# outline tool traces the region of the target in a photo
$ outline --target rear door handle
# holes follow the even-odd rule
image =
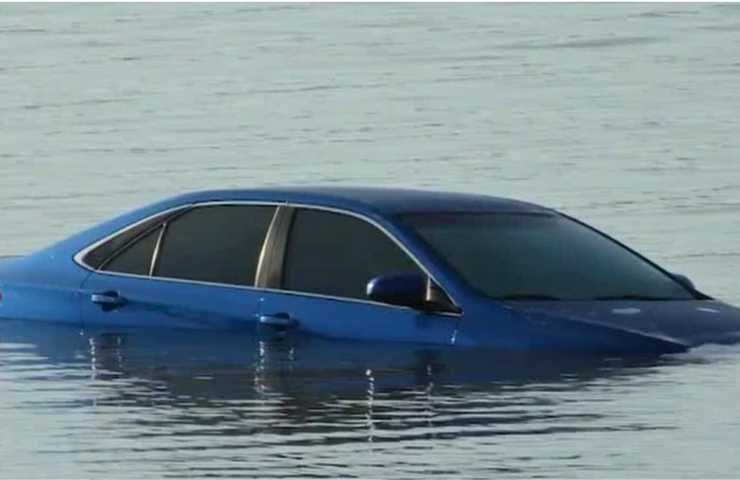
[[[90,298],[91,302],[102,306],[104,310],[109,310],[120,307],[126,304],[126,299],[117,292],[113,291],[105,291],[107,292],[93,293]]]
[[[264,325],[269,326],[275,328],[279,330],[283,330],[297,326],[297,321],[288,314],[286,313],[274,313],[276,314],[264,315],[259,315],[259,321],[260,325]]]

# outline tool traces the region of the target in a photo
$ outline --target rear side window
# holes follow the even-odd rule
[[[296,211],[289,235],[283,272],[283,289],[342,297],[366,299],[366,286],[371,279],[380,275],[399,273],[420,273],[420,269],[399,246],[375,226],[352,216],[318,210],[302,209]]]
[[[276,208],[269,206],[223,205],[196,208],[176,218],[167,225],[155,268],[154,276],[199,281],[249,286],[254,285],[256,270],[265,237]]]
[[[160,227],[143,236],[128,247],[117,254],[101,267],[103,270],[107,271],[140,275],[149,275],[153,255],[162,227]]]
[[[122,249],[126,249],[133,242],[134,242],[144,234],[154,228],[168,218],[179,212],[168,212],[149,219],[133,227],[128,229],[105,242],[87,253],[82,260],[88,266],[94,269],[106,269],[105,264],[109,262],[113,256],[118,254]]]

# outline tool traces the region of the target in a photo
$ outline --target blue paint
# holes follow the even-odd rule
[[[522,202],[477,195],[382,189],[328,188],[270,189],[197,192],[168,199],[120,216],[31,255],[22,258],[0,259],[0,318],[66,323],[81,327],[162,327],[215,330],[242,329],[284,329],[330,337],[489,348],[505,351],[660,352],[675,352],[706,343],[735,343],[740,337],[740,310],[715,300],[659,301],[619,300],[597,301],[499,301],[481,296],[470,289],[412,233],[394,218],[398,212],[466,211],[553,212],[546,208]],[[261,201],[326,207],[359,214],[378,223],[414,254],[460,309],[460,313],[430,312],[394,305],[265,289],[123,276],[91,271],[77,264],[72,258],[82,249],[142,219],[177,206],[215,201]],[[117,302],[107,295],[118,294],[126,301]]]

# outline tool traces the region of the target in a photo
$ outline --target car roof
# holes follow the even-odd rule
[[[346,187],[319,186],[303,187],[296,187],[220,190],[194,192],[176,198],[181,201],[201,202],[216,201],[269,201],[322,206],[359,211],[374,211],[381,214],[416,213],[433,212],[502,211],[515,212],[551,211],[546,208],[535,204],[511,199],[478,194],[392,188]]]
[[[407,213],[444,212],[452,213],[465,212],[553,212],[553,210],[527,202],[476,194],[390,188],[335,187],[329,186],[301,187],[288,187],[197,191],[168,198],[123,214],[90,228],[37,252],[38,255],[74,255],[91,244],[135,223],[164,211],[188,204],[241,201],[281,203],[327,207],[375,217],[386,217]]]

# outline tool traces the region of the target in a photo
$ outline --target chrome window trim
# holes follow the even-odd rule
[[[162,243],[169,225],[170,220],[166,220],[158,227],[160,230],[155,247],[150,260],[149,277],[153,277],[155,272],[161,250]]]
[[[267,288],[276,283],[275,278],[277,274],[278,278],[282,268],[282,255],[278,255],[274,252],[284,250],[285,245],[285,237],[282,233],[287,224],[292,221],[293,209],[280,204],[277,208],[267,232],[263,246],[258,262],[258,266],[255,277],[254,286]]]
[[[274,236],[280,216],[280,206],[278,206],[271,220],[265,235],[262,247],[259,254],[255,274],[254,285],[258,286],[264,283],[263,279],[265,275],[266,264],[271,256],[268,247],[270,243],[270,239]]]
[[[218,201],[194,202],[182,205],[158,212],[114,232],[79,251],[73,258],[75,263],[91,272],[111,276],[116,276],[212,286],[281,293],[340,301],[368,304],[406,310],[419,311],[413,308],[368,300],[347,297],[343,297],[283,289],[253,286],[245,286],[165,277],[150,275],[140,275],[97,270],[85,264],[82,260],[86,254],[109,240],[158,216],[196,207],[232,205],[274,206],[276,210],[263,242],[267,242],[272,223],[278,215],[279,207],[286,207],[318,210],[351,216],[368,223],[378,229],[405,252],[409,257],[447,296],[455,307],[460,308],[459,303],[447,292],[426,267],[411,251],[380,223],[364,214],[339,208],[313,204],[298,203],[283,201],[217,200]],[[433,312],[438,315],[460,317],[462,312]],[[261,250],[257,271],[261,271],[263,256]]]

